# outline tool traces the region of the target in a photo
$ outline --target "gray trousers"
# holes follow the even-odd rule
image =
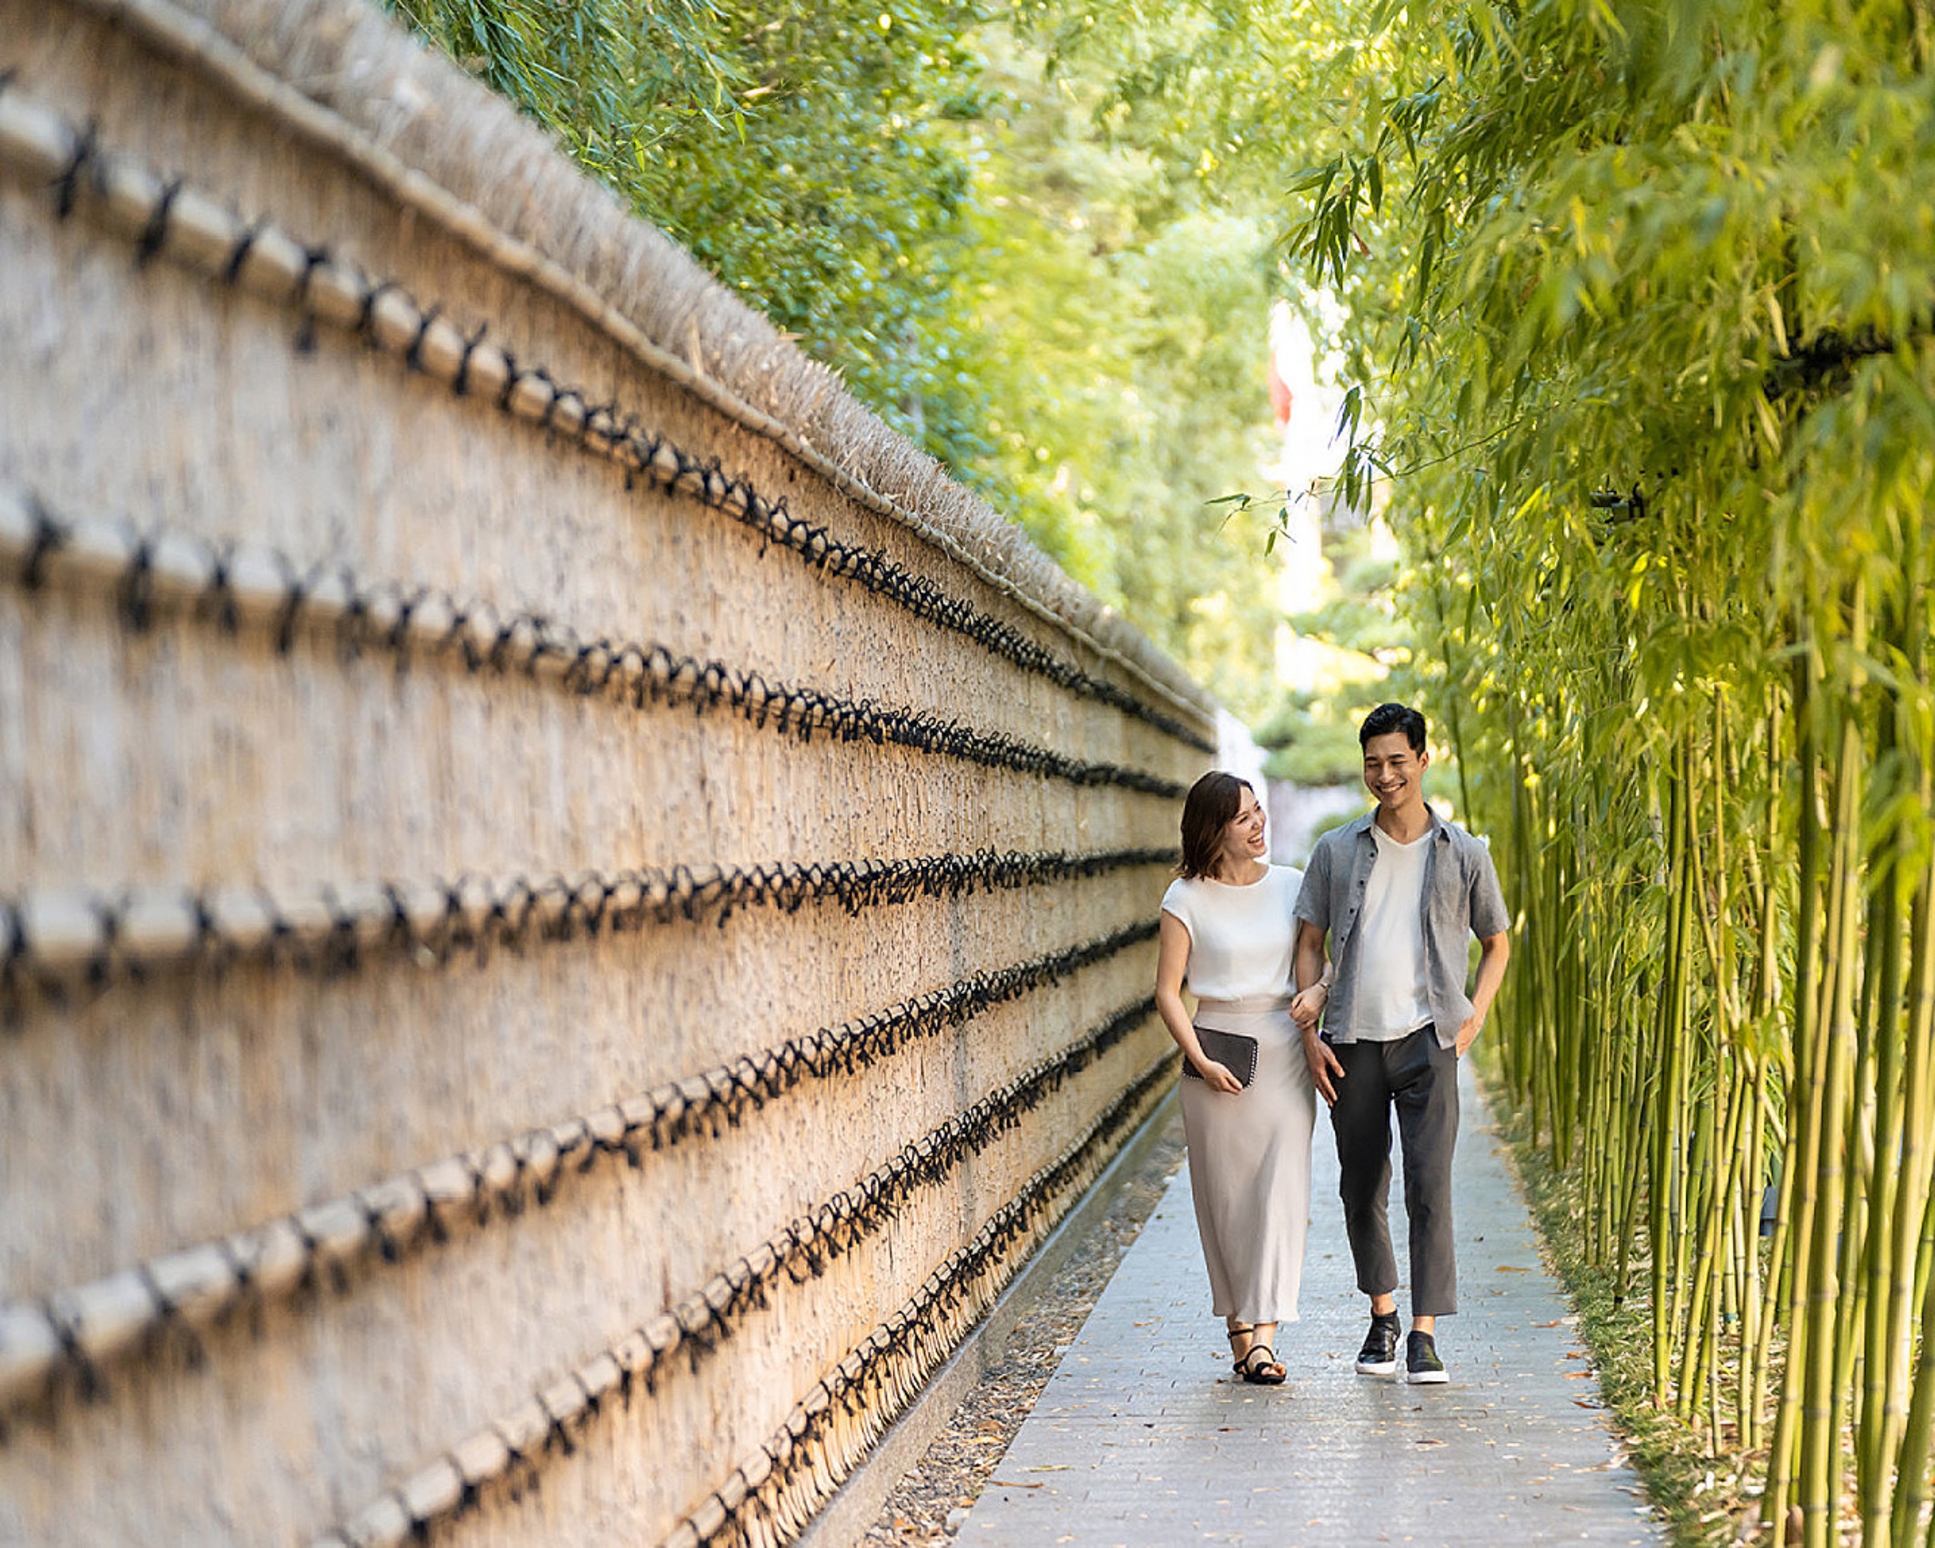
[[[1391,1173],[1391,1110],[1395,1106],[1402,1149],[1413,1316],[1446,1316],[1457,1311],[1451,1175],[1459,1114],[1457,1055],[1439,1045],[1434,1031],[1428,1026],[1393,1042],[1358,1042],[1332,1048],[1345,1070],[1332,1118],[1341,1172],[1340,1193],[1360,1290],[1371,1296],[1395,1291],[1398,1277],[1388,1225],[1388,1196]]]

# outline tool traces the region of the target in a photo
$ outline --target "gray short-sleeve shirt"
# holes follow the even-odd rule
[[[1421,899],[1432,1020],[1439,1043],[1450,1048],[1473,1008],[1466,992],[1469,939],[1495,936],[1509,930],[1510,920],[1487,845],[1432,811],[1429,850]],[[1370,813],[1323,836],[1314,850],[1295,905],[1295,916],[1327,931],[1334,978],[1323,1019],[1325,1036],[1335,1044],[1355,1041],[1353,1018],[1359,980],[1364,969],[1357,926],[1368,879],[1378,857]]]

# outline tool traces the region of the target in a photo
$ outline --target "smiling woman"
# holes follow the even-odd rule
[[[1309,1163],[1315,1098],[1293,1020],[1291,985],[1294,899],[1301,872],[1266,863],[1265,815],[1249,783],[1221,770],[1198,779],[1184,802],[1182,873],[1163,896],[1155,1006],[1187,1062],[1181,1095],[1196,1215],[1216,1313],[1225,1317],[1238,1376],[1253,1383],[1281,1384],[1287,1372],[1274,1347],[1278,1323],[1296,1320],[1309,1208]],[[1313,1014],[1321,990],[1298,1001],[1297,1014]],[[1184,981],[1199,1000],[1192,1019],[1181,998]]]

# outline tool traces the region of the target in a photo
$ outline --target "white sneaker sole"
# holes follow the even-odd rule
[[[1440,1370],[1415,1373],[1407,1372],[1406,1379],[1407,1385],[1448,1384],[1448,1372]]]
[[[1397,1362],[1393,1360],[1386,1363],[1374,1363],[1358,1362],[1355,1366],[1357,1373],[1366,1375],[1387,1376],[1394,1375],[1397,1370]]]

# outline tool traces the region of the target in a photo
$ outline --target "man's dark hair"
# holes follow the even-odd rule
[[[1397,732],[1404,734],[1414,753],[1422,756],[1426,750],[1427,728],[1425,719],[1419,711],[1408,706],[1387,702],[1376,707],[1365,718],[1360,729],[1360,747],[1366,746],[1372,738]]]
[[[1187,794],[1181,822],[1182,858],[1178,873],[1185,879],[1212,878],[1223,833],[1241,809],[1241,791],[1253,790],[1248,781],[1225,771],[1213,770],[1199,778]]]

